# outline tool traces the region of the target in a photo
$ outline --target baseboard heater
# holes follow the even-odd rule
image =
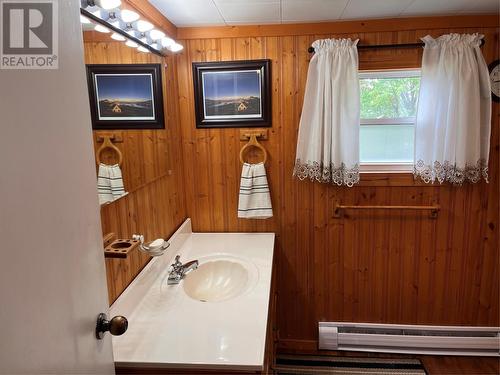
[[[444,355],[487,356],[500,356],[500,327],[437,326],[379,324],[365,323],[327,322],[319,322],[319,349],[332,350],[415,354]]]

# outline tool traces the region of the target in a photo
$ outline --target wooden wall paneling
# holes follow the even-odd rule
[[[499,127],[500,121],[500,103],[493,104],[492,119],[492,127],[489,171],[490,169],[489,182],[488,187],[484,189],[485,193],[482,196],[484,200],[483,211],[486,211],[485,222],[483,229],[482,239],[484,239],[483,258],[479,295],[479,321],[489,321],[496,319],[500,316],[499,303],[490,303],[499,297],[499,292],[498,288],[499,270],[498,264],[499,260],[500,224],[498,217],[500,210],[499,188],[500,184],[500,131]],[[483,53],[485,54],[487,63],[499,58],[500,54],[500,34],[497,27],[497,32],[494,33],[487,29],[482,29],[481,31],[487,39],[493,42],[490,44],[485,44]],[[497,283],[488,291],[488,286],[489,280],[497,280]]]
[[[207,160],[212,165],[208,169],[209,173],[209,177],[212,182],[210,191],[211,197],[210,206],[220,208],[216,210],[211,210],[211,220],[215,229],[223,232],[225,219],[227,212],[224,184],[225,160],[225,154],[223,151],[222,146],[224,135],[219,135],[220,129],[211,129],[204,132],[208,133],[209,159]],[[219,61],[220,49],[218,40],[211,39],[203,40],[205,52],[205,61]]]
[[[337,36],[359,38],[370,43],[412,43],[427,34],[435,36],[450,32],[482,32],[487,41],[482,51],[488,63],[498,57],[498,26],[491,27],[491,17],[450,18],[441,17],[416,24],[415,20],[368,23],[356,29],[350,23],[344,31],[339,25],[329,28],[323,24],[304,32],[304,27],[291,28],[256,27],[179,29],[179,35],[187,36],[185,51],[177,57],[180,110],[179,116],[182,128],[186,192],[189,213],[196,231],[272,231],[276,233],[277,288],[277,323],[281,350],[316,348],[318,320],[430,324],[498,325],[498,313],[499,137],[498,104],[494,104],[490,166],[490,183],[459,187],[431,185],[415,182],[410,174],[391,175],[363,174],[360,186],[350,189],[293,179],[292,174],[298,128],[310,56],[306,48],[316,39]],[[238,140],[238,129],[196,130],[194,119],[191,62],[267,58],[272,60],[272,127],[264,144],[270,155],[266,168],[272,192],[274,218],[267,220],[239,220],[236,212],[241,168],[237,155],[243,143]],[[360,69],[403,68],[420,66],[422,49],[360,50]],[[437,219],[429,219],[426,213],[369,211],[365,212],[348,212],[340,219],[332,217],[335,201],[351,204],[393,204],[424,205],[438,202],[442,208]]]
[[[224,216],[224,221],[223,230],[227,231],[231,228],[238,228],[238,221],[237,216],[233,214],[237,212],[238,202],[233,199],[230,199],[232,194],[239,192],[239,163],[232,159],[236,155],[238,155],[240,146],[239,139],[239,129],[225,129],[221,136],[221,141],[222,167],[224,175],[223,185],[224,201],[222,212]],[[233,44],[234,39],[218,39],[220,51],[218,58],[222,61],[230,61],[235,60]]]
[[[288,269],[280,275],[282,279],[278,286],[288,282],[291,288],[289,291],[290,295],[283,290],[278,297],[278,304],[282,309],[286,307],[282,302],[283,298],[296,301],[285,310],[279,310],[278,317],[287,314],[293,322],[300,318],[298,310],[303,308],[305,313],[308,307],[300,291],[303,274],[307,274],[308,253],[305,253],[302,259],[297,259],[296,243],[297,223],[298,218],[296,214],[296,193],[295,182],[286,175],[291,173],[293,167],[289,159],[284,158],[291,149],[295,143],[295,131],[289,132],[290,127],[294,128],[293,115],[293,80],[294,49],[293,36],[280,38],[280,73],[281,77],[280,84],[280,121],[282,128],[280,139],[281,144],[279,157],[281,161],[279,171],[281,179],[281,203],[280,210],[277,214],[281,216],[281,226],[286,231],[287,235],[282,237],[282,253],[284,264]],[[300,263],[302,272],[293,273],[291,265]],[[296,328],[300,332],[302,325]]]
[[[280,112],[275,110],[275,108],[281,108],[281,86],[282,78],[280,74],[281,61],[282,61],[280,54],[281,44],[278,38],[271,37],[269,38],[261,38],[260,43],[262,47],[262,56],[255,54],[251,57],[255,59],[260,58],[265,58],[270,60],[271,74],[270,78],[271,86],[272,126],[269,130],[269,139],[262,142],[268,153],[268,161],[266,164],[266,172],[271,193],[271,199],[273,207],[273,217],[262,222],[260,225],[266,228],[261,230],[268,231],[279,232],[282,202],[283,198],[280,191],[280,187],[282,182],[282,167],[280,154],[281,152],[281,141],[283,132],[283,128],[280,119]],[[238,163],[239,170],[236,171],[236,177],[239,178],[241,171],[241,167]],[[237,148],[241,148],[243,144],[239,143]],[[280,247],[276,247],[278,252]],[[276,240],[280,243],[281,239]],[[279,266],[274,269],[278,270]]]
[[[248,44],[247,48],[248,52],[248,58],[252,60],[266,58],[265,51],[265,38],[259,37],[252,37],[248,39]],[[253,227],[252,228],[253,231],[265,231],[267,224],[264,220],[252,220]],[[255,155],[257,161],[263,160],[262,159],[261,153],[255,150],[251,150]],[[270,151],[268,148],[269,141],[262,141],[262,143],[269,155]],[[265,162],[267,163],[266,169],[266,173],[269,177],[270,170],[271,172],[270,162]],[[238,163],[238,167],[241,168],[241,163]],[[240,147],[242,147],[241,142],[240,143]],[[244,221],[249,221],[247,220],[241,220]]]
[[[210,178],[210,151],[208,145],[210,138],[209,130],[205,129],[193,129],[193,125],[189,125],[189,130],[192,134],[192,138],[194,142],[195,150],[195,154],[197,157],[196,181],[197,180],[195,188],[198,199],[192,204],[196,204],[199,216],[198,217],[201,224],[213,226],[211,204],[212,196],[212,186]],[[206,60],[206,56],[202,39],[189,41],[190,52],[192,61],[198,62],[202,62]],[[194,100],[194,94],[190,95],[191,100]],[[193,81],[191,77],[190,83]]]
[[[294,181],[296,185],[296,216],[301,219],[297,221],[296,249],[309,248],[310,250],[308,254],[304,254],[303,264],[307,271],[304,276],[314,273],[316,269],[316,259],[314,251],[314,190],[307,184],[298,183]],[[294,84],[291,88],[293,96],[293,120],[287,125],[296,131],[291,133],[295,137],[295,142],[287,142],[287,147],[283,148],[288,155],[295,155],[297,134],[303,96],[300,89],[305,83],[304,79],[305,67],[301,59],[306,57],[303,51],[307,51],[310,39],[306,36],[295,36],[293,40],[293,48],[292,52],[293,62],[292,70],[293,76],[288,78]],[[305,300],[310,296],[317,296],[315,287],[314,278],[306,277],[298,281],[302,288],[302,292]],[[309,324],[320,311],[317,304],[308,304],[306,311],[306,320]],[[295,164],[295,159],[293,156],[290,160],[293,165]],[[296,257],[302,256],[297,250]],[[285,169],[285,173],[289,173],[290,169]],[[299,233],[305,234],[300,237]],[[313,247],[308,245],[313,243]]]
[[[131,193],[126,197],[104,207],[101,211],[103,232],[113,231],[120,237],[130,238],[133,233],[143,233],[148,240],[160,237],[166,238],[170,236],[185,218],[185,210],[179,211],[172,209],[173,203],[169,202],[172,180],[171,176],[165,176]],[[110,293],[110,302],[114,301],[150,259],[148,255],[136,250],[127,259],[106,259],[107,272],[111,285],[108,285]]]

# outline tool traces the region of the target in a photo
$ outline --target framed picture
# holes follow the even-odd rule
[[[196,128],[227,127],[266,127],[271,126],[270,64],[270,60],[252,60],[250,61],[208,62],[198,63],[193,63],[193,71],[196,117]]]
[[[88,85],[93,129],[157,129],[164,128],[163,102],[160,64],[123,64],[119,65],[87,65]]]

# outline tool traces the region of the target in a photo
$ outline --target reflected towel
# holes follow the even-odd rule
[[[263,163],[253,164],[244,163],[242,168],[239,197],[238,216],[240,218],[255,219],[265,219],[273,216],[269,187],[265,168]]]
[[[118,164],[112,165],[101,164],[99,165],[98,176],[98,189],[99,203],[103,204],[114,200],[125,194],[121,170]]]

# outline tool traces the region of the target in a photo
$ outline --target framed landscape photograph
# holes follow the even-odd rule
[[[208,62],[198,63],[193,63],[193,71],[196,117],[196,128],[227,127],[264,127],[271,126],[270,66],[270,60],[252,60],[250,61]]]
[[[128,64],[121,65],[87,65],[87,72],[93,129],[155,129],[164,128],[163,105],[161,77],[161,64],[146,64],[142,65]]]

